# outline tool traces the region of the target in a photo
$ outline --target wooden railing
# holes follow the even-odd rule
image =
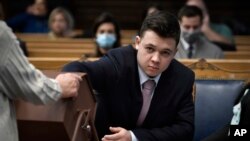
[[[96,45],[94,39],[90,38],[75,39],[65,38],[53,39],[48,37],[47,34],[20,34],[16,34],[18,38],[19,38],[25,41],[27,46],[30,57],[80,57],[83,55],[88,54],[92,55],[95,53],[95,49]],[[225,58],[226,59],[250,59],[250,36],[235,36],[235,41],[237,49],[237,51],[233,52],[224,52]],[[134,30],[125,30],[123,31],[122,32],[122,44],[125,45],[131,44],[135,43],[133,37],[138,33]]]

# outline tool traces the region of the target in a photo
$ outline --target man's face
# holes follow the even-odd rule
[[[181,30],[185,32],[193,32],[197,30],[200,30],[201,26],[201,20],[199,16],[189,17],[183,16],[180,22]]]
[[[46,0],[36,0],[34,4],[33,5],[34,10],[33,8],[33,14],[38,16],[42,16],[46,15],[47,11],[46,2]]]
[[[150,77],[154,77],[166,70],[174,57],[175,54],[177,50],[176,48],[176,44],[177,44],[174,38],[166,38],[158,36],[155,32],[151,30],[147,30],[146,32],[145,30],[143,37],[141,37],[137,36],[135,45],[137,50],[138,50],[137,56],[137,60],[139,65],[146,74]]]

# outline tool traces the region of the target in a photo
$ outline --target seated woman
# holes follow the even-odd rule
[[[73,31],[72,30],[74,25],[74,21],[72,15],[65,9],[61,7],[57,7],[59,8],[55,8],[51,13],[49,17],[49,29],[50,27],[49,37],[55,38],[66,37],[73,37],[74,35]]]
[[[119,47],[121,46],[120,39],[121,38],[119,25],[110,13],[102,13],[95,21],[93,28],[93,35],[97,46],[96,47],[96,52],[95,56],[97,57],[101,57],[102,56],[108,52],[108,50]]]

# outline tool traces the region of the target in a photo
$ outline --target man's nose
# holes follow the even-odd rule
[[[154,53],[151,60],[156,63],[158,63],[160,60],[160,55],[157,51],[156,53]]]

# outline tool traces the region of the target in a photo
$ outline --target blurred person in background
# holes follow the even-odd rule
[[[17,39],[18,43],[19,41],[20,47],[22,50],[25,56],[28,56],[28,51],[26,45],[26,43],[20,39]],[[1,1],[0,4],[0,21],[4,21],[5,20],[5,16],[3,7]]]
[[[202,0],[187,0],[186,5],[193,5],[198,7],[202,10],[203,16],[203,21],[201,29],[202,33],[211,41],[218,45],[222,50],[236,50],[234,43],[234,38],[233,34],[231,30],[226,24],[220,23],[214,23],[210,21],[210,16],[207,8],[204,1]]]
[[[34,0],[32,4],[27,7],[26,11],[15,16],[11,18],[6,21],[9,26],[16,32],[29,33],[46,33],[48,32],[47,15],[47,10],[48,12],[47,5],[47,1],[45,0]]]
[[[121,39],[120,28],[117,22],[114,18],[110,13],[105,12],[103,13],[97,17],[94,23],[93,29],[93,33],[94,39],[96,43],[96,57],[100,57],[104,55],[111,49],[116,48],[121,46]]]
[[[180,42],[178,45],[178,50],[175,56],[175,58],[207,58],[214,59],[223,58],[224,56],[222,51],[218,46],[214,44],[206,38],[204,36],[201,32],[202,25],[203,19],[203,15],[201,9],[196,6],[190,6],[186,5],[179,10],[178,16],[181,29],[181,37]]]
[[[53,38],[68,37],[73,37],[74,35],[73,30],[74,24],[74,20],[72,16],[69,11],[62,7],[58,7],[54,9],[50,14],[48,23],[50,28],[49,37]]]

